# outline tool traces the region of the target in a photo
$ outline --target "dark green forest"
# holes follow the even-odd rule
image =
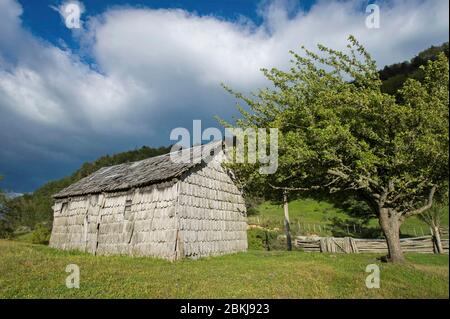
[[[13,199],[7,199],[0,190],[0,238],[5,237],[9,237],[35,229],[37,226],[50,228],[52,220],[52,211],[51,207],[53,203],[52,195],[73,183],[103,167],[140,160],[170,152],[170,146],[166,147],[152,148],[144,145],[142,148],[113,155],[106,155],[92,162],[85,163],[76,171],[71,175],[58,180],[49,182],[44,185],[31,194],[27,194]],[[448,42],[440,46],[433,46],[421,52],[411,60],[387,66],[380,70],[380,77],[383,82],[383,92],[393,95],[397,95],[398,90],[408,78],[413,78],[419,80],[423,80],[423,74],[420,67],[425,64],[430,60],[434,60],[439,52],[444,52],[448,59],[449,53],[449,47]]]
[[[406,61],[386,66],[380,71],[380,78],[383,82],[382,89],[384,93],[398,96],[397,93],[407,79],[412,78],[420,81],[423,80],[423,72],[420,68],[420,66],[424,65],[430,60],[435,60],[437,56],[440,52],[444,52],[448,59],[449,56],[449,43],[447,42],[439,46],[433,46],[421,52],[409,61]]]

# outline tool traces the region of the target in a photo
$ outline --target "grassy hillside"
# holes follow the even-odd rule
[[[352,217],[344,210],[335,206],[329,202],[307,198],[289,202],[289,211],[292,230],[296,233],[313,233],[321,235],[344,235],[348,225],[349,234],[359,238],[362,235],[377,235],[377,231],[381,235],[379,228],[377,219],[370,219],[366,224],[364,220]],[[264,202],[255,209],[256,214],[249,217],[249,223],[257,224],[273,228],[283,229],[283,221],[284,215],[283,208],[279,205],[268,202]],[[415,217],[406,220],[401,229],[403,235],[412,236],[419,236],[429,233],[427,224]],[[448,207],[442,223],[448,227],[449,219]],[[364,232],[361,235],[360,231]]]
[[[275,252],[253,251],[246,253],[201,259],[196,261],[186,260],[172,263],[150,258],[136,258],[121,256],[108,257],[87,255],[82,253],[58,251],[45,246],[20,243],[0,239],[0,298],[449,298],[449,289],[448,256],[407,254],[408,263],[404,265],[381,264],[376,260],[377,256],[368,254],[341,255],[294,252]],[[367,289],[365,285],[366,266],[373,263],[378,264],[381,272],[381,289]],[[64,270],[68,264],[77,264],[80,268],[80,289],[67,289],[64,281],[68,275]]]

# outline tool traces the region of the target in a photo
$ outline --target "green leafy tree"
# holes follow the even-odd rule
[[[316,53],[303,48],[303,55],[292,52],[292,67],[288,71],[262,69],[265,75],[274,87],[261,89],[249,97],[225,87],[244,104],[238,105],[241,115],[233,125],[222,121],[225,126],[279,128],[279,167],[274,175],[260,175],[254,164],[232,165],[244,191],[262,193],[280,197],[280,193],[306,191],[351,192],[367,203],[371,214],[377,216],[388,245],[388,261],[401,262],[405,259],[400,246],[399,229],[406,218],[424,213],[431,207],[437,191],[445,192],[448,178],[448,61],[443,53],[422,67],[424,77],[422,82],[409,78],[400,91],[402,98],[399,103],[394,96],[382,92],[381,83],[374,59],[354,37],[349,36],[348,52],[341,52],[319,45],[320,52]]]

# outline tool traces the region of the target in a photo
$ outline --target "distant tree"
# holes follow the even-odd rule
[[[425,222],[430,228],[433,238],[435,248],[435,252],[440,254],[444,252],[441,239],[442,223],[444,216],[449,214],[448,205],[448,200],[447,203],[443,204],[442,203],[436,204],[429,210],[418,216],[421,220]]]
[[[448,59],[441,53],[435,61],[430,61],[422,69],[424,76],[423,82],[409,79],[401,89],[402,103],[397,102],[394,96],[382,92],[380,79],[375,62],[361,44],[353,37],[349,37],[348,54],[319,45],[320,54],[304,49],[304,57],[294,52],[290,71],[262,69],[275,88],[261,89],[250,98],[227,87],[226,89],[244,102],[244,106],[238,105],[241,115],[233,125],[241,128],[274,127],[279,129],[279,168],[274,175],[259,175],[256,165],[234,165],[235,174],[248,192],[255,191],[276,194],[290,192],[325,190],[331,192],[350,191],[366,202],[372,214],[376,215],[387,242],[389,253],[386,259],[395,263],[404,261],[399,238],[400,227],[406,218],[421,214],[431,208],[436,192],[445,190],[443,185],[448,181]],[[232,124],[222,121],[224,125],[231,126]]]
[[[2,189],[0,189],[0,238],[5,238],[10,237],[11,233],[12,233],[12,229],[6,217],[7,217],[7,205],[6,207],[7,200],[6,196]],[[3,176],[0,176],[0,182],[3,178]]]
[[[6,197],[6,196],[3,190],[0,187],[0,218],[1,218],[3,214],[5,209]],[[0,181],[3,180],[3,176],[0,175]]]

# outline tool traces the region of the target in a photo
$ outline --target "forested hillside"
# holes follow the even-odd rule
[[[402,86],[405,81],[409,78],[413,78],[419,81],[423,79],[423,73],[419,66],[425,65],[427,61],[436,59],[439,52],[444,52],[448,59],[449,56],[449,43],[447,42],[439,46],[433,46],[421,52],[409,61],[406,61],[386,66],[380,71],[380,77],[383,82],[382,89],[385,93],[396,95],[398,91]]]

